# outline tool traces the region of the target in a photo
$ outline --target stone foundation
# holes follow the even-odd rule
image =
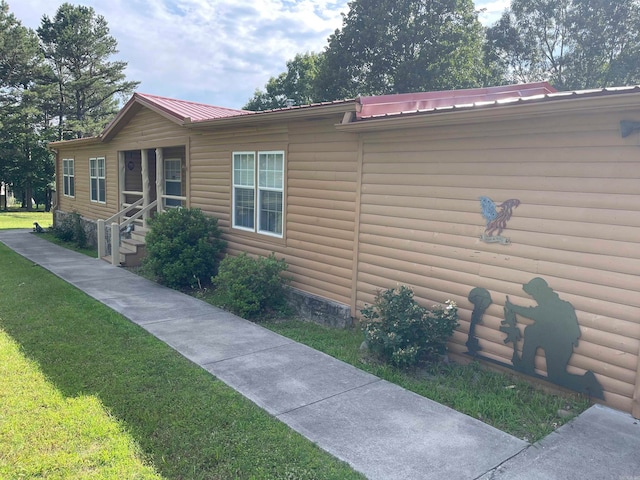
[[[81,216],[80,218],[80,222],[84,231],[85,231],[87,243],[88,246],[97,247],[97,222],[89,219],[87,219]],[[66,212],[59,210],[54,211],[53,219],[54,227],[60,225],[64,220],[64,219],[69,217],[73,213]],[[108,235],[107,240],[109,243],[110,239],[110,235]]]
[[[345,328],[350,327],[353,323],[349,306],[317,296],[292,288],[287,288],[287,299],[289,304],[295,311],[300,316],[310,321],[320,324],[336,328]]]

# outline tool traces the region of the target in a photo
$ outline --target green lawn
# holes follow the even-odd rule
[[[155,478],[206,479],[338,479],[363,478],[334,459],[132,323],[0,244],[0,404],[8,407],[0,415],[0,478]],[[590,405],[584,397],[549,395],[512,376],[486,371],[477,364],[438,366],[406,373],[382,364],[358,351],[363,337],[359,330],[339,330],[299,321],[265,323],[266,327],[404,387],[484,421],[500,429],[534,443],[569,419],[560,409],[576,415]]]
[[[539,440],[570,419],[590,406],[586,397],[577,394],[564,396],[548,394],[520,378],[482,368],[478,363],[441,365],[437,365],[413,371],[405,372],[380,363],[360,352],[359,348],[364,338],[358,329],[339,330],[301,321],[292,320],[284,322],[268,322],[263,326],[299,342],[321,351],[405,388],[490,424],[499,429],[530,442]]]
[[[21,229],[25,228],[32,229],[34,226],[34,222],[38,222],[39,225],[45,229],[53,225],[53,217],[51,212],[27,212],[26,210],[11,208],[8,211],[0,210],[0,230],[7,229]]]
[[[11,479],[16,478],[124,478],[157,479],[161,478],[151,466],[145,464],[135,441],[120,422],[113,418],[95,395],[82,395],[70,398],[65,396],[48,380],[34,361],[28,359],[21,353],[19,345],[0,329],[0,402],[3,411],[0,420],[0,478]]]
[[[343,479],[364,478],[295,432],[128,320],[0,244],[0,405],[0,478],[65,478],[270,479]]]

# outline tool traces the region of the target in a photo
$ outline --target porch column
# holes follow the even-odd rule
[[[165,194],[164,181],[164,171],[163,148],[156,148],[156,180],[157,202],[157,211],[161,213],[164,209],[163,206],[164,202],[163,195]]]
[[[113,266],[120,266],[120,227],[119,223],[113,222],[111,225],[111,262]]]
[[[118,151],[118,167],[119,189],[119,203],[118,212],[124,208],[124,204],[126,200],[126,196],[123,192],[126,190],[125,185],[126,166],[125,165],[125,155],[124,151]],[[118,222],[121,220],[119,218],[115,220]]]
[[[145,208],[149,205],[150,201],[150,191],[149,187],[150,183],[149,178],[149,166],[148,151],[145,149],[141,149],[141,168],[142,182],[143,202],[142,207]],[[149,211],[144,211],[143,216],[143,225],[146,229],[149,216]]]

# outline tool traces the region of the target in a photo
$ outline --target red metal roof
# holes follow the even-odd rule
[[[535,83],[457,90],[413,93],[376,96],[360,97],[361,110],[357,115],[357,119],[362,119],[450,107],[464,105],[471,105],[480,103],[544,95],[558,91],[546,82]]]
[[[138,97],[142,104],[148,103],[183,122],[194,122],[210,120],[221,118],[250,114],[255,113],[250,111],[233,109],[205,104],[182,100],[141,93],[134,93],[134,98]]]

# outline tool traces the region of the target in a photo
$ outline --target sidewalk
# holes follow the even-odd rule
[[[21,255],[38,264],[139,325],[297,431],[372,480],[454,479],[597,479],[640,480],[640,422],[626,414],[599,406],[593,407],[537,444],[531,445],[475,419],[406,390],[192,297],[158,285],[125,270],[54,245],[25,230],[0,230],[0,241]]]

